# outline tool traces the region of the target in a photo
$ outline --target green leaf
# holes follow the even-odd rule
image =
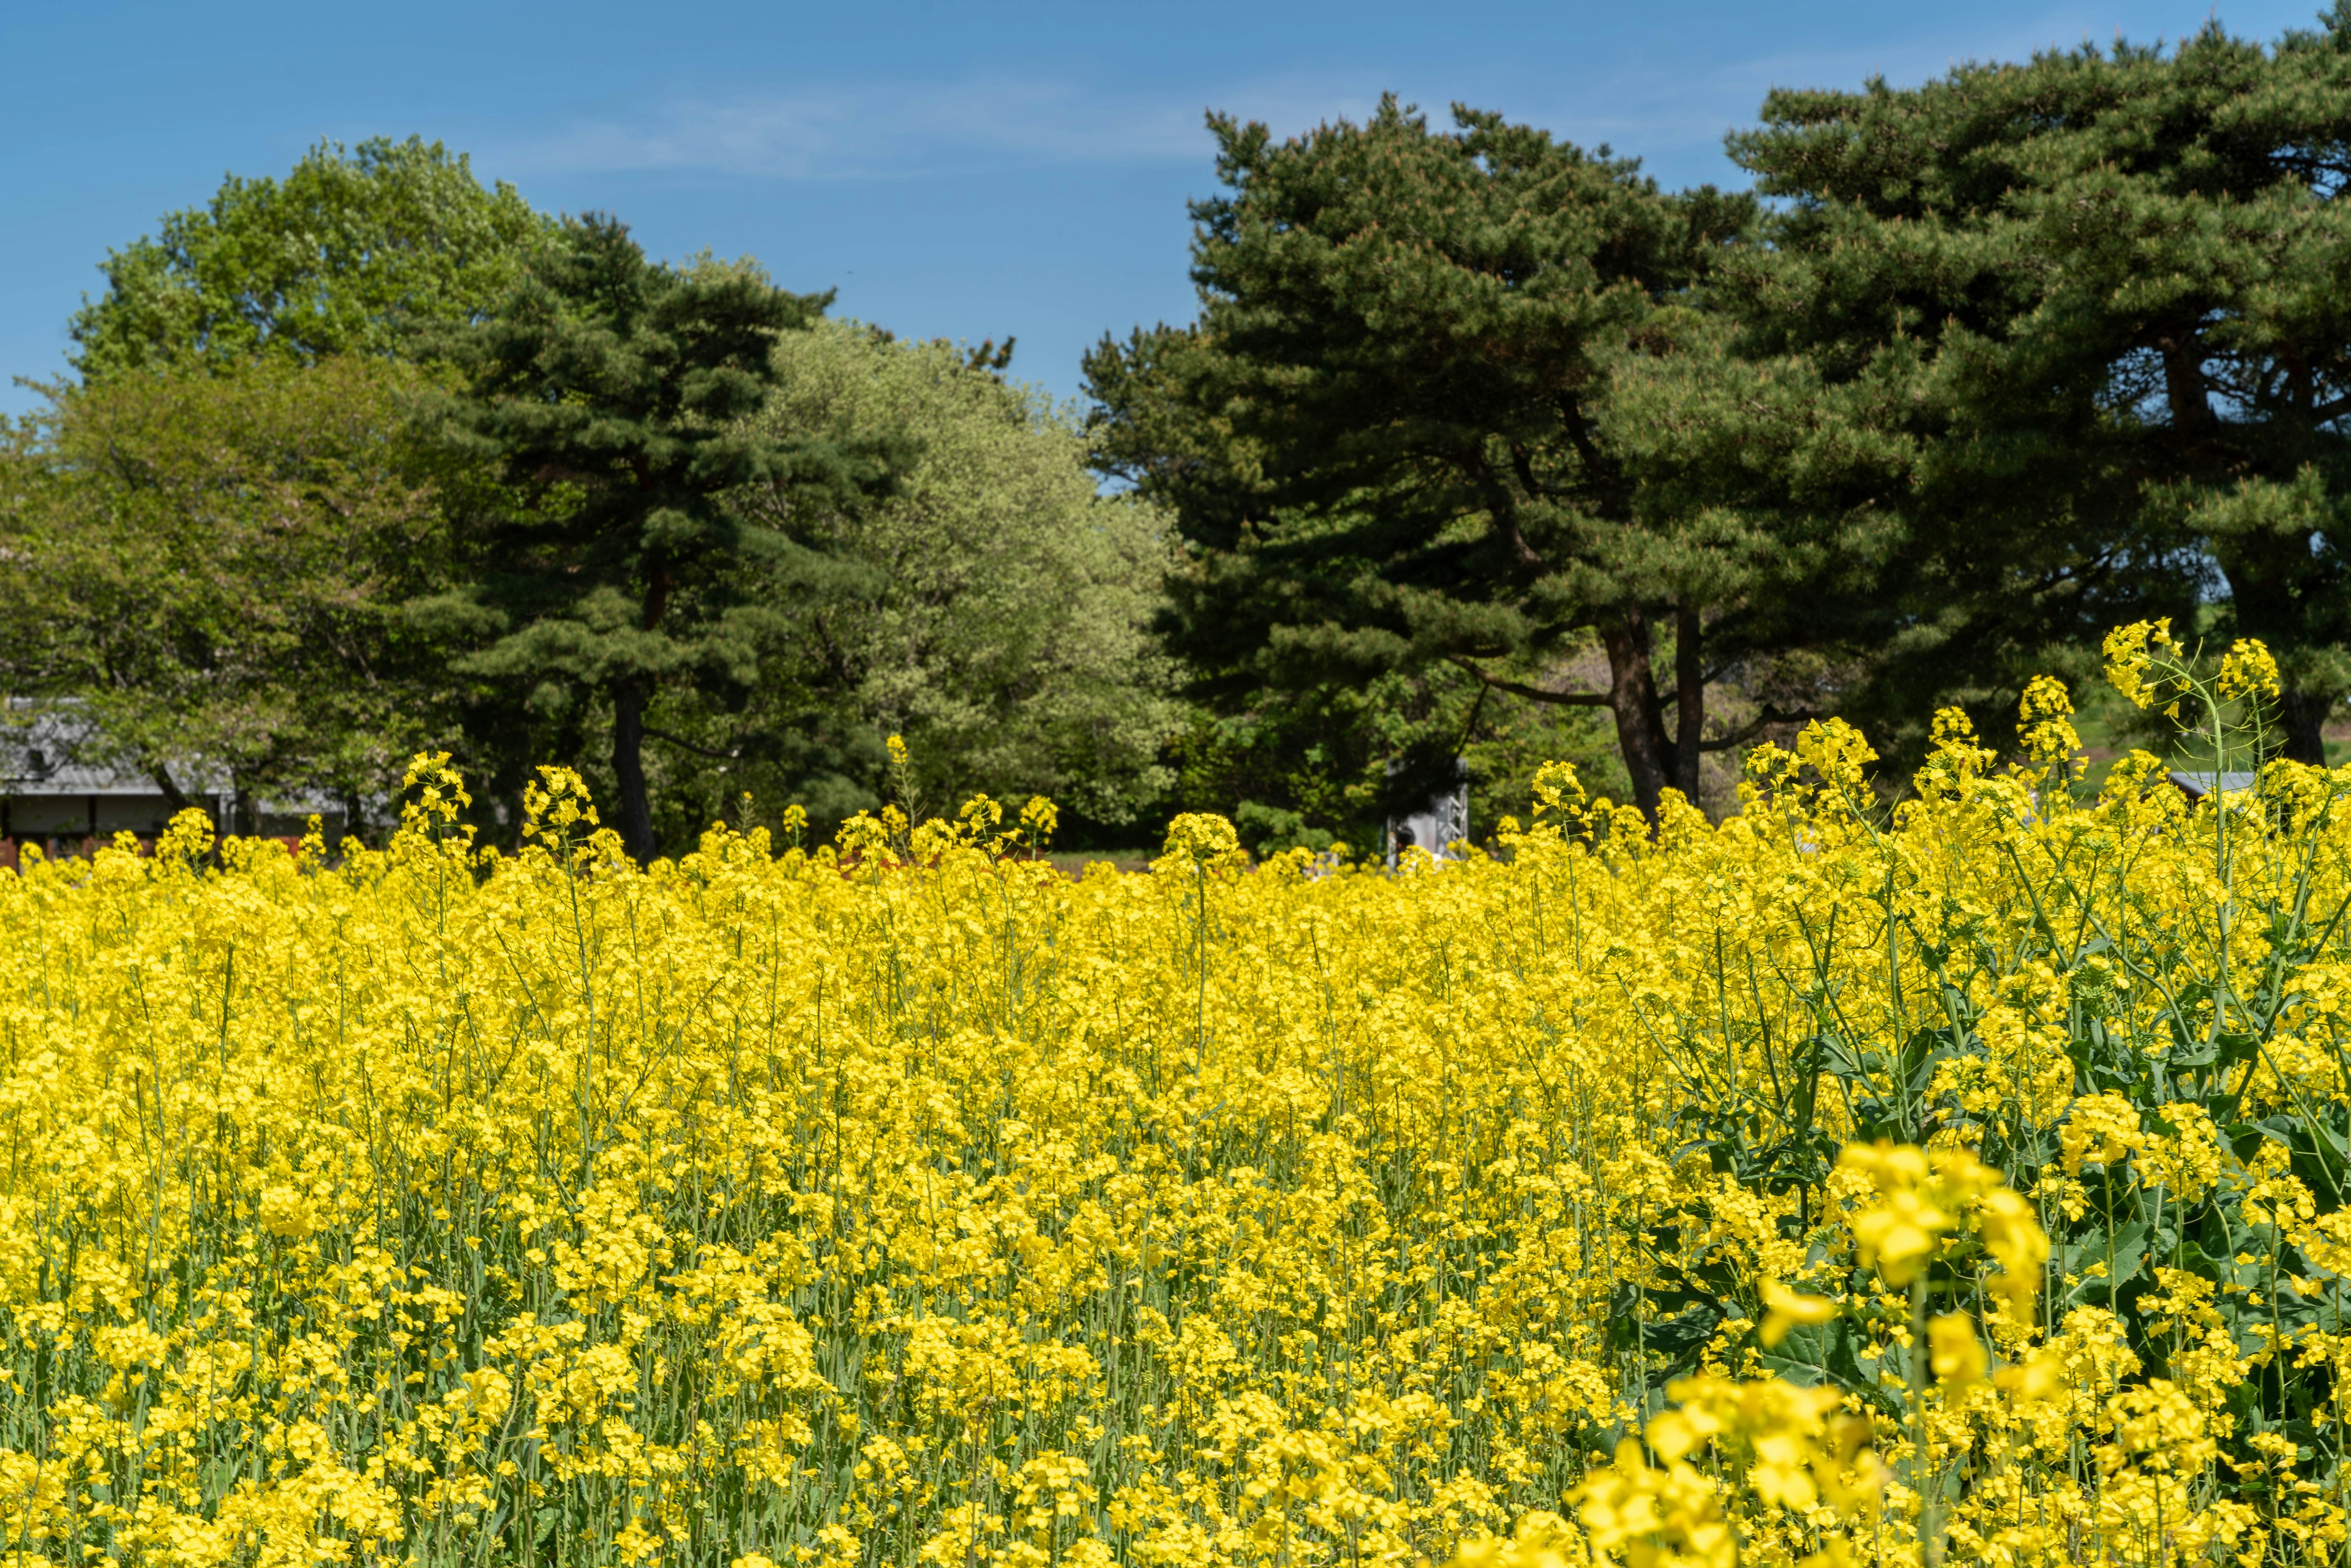
[[[1807,1386],[1827,1384],[1844,1389],[1888,1414],[1899,1414],[1900,1402],[1881,1381],[1882,1363],[1873,1352],[1867,1354],[1850,1321],[1841,1316],[1825,1324],[1793,1326],[1777,1347],[1758,1347],[1759,1363],[1773,1375]]]

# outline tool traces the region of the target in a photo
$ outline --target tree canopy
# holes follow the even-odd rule
[[[1489,823],[1523,806],[1522,781],[1545,761],[1569,758],[1584,767],[1598,787],[1624,794],[1624,773],[1596,706],[1522,697],[1451,662],[1405,658],[1381,669],[1294,656],[1289,628],[1322,618],[1311,578],[1286,562],[1268,570],[1256,551],[1267,518],[1280,521],[1255,442],[1237,431],[1227,411],[1199,397],[1209,351],[1198,329],[1160,327],[1102,341],[1084,361],[1093,404],[1086,426],[1096,470],[1162,507],[1179,523],[1185,550],[1165,588],[1158,629],[1171,649],[1181,649],[1192,707],[1175,748],[1178,807],[1230,813],[1250,846],[1264,853],[1294,847],[1377,853],[1388,819],[1451,783],[1460,757],[1470,760],[1471,822]],[[1568,665],[1562,686],[1589,685],[1589,652]]]
[[[1172,620],[1176,645],[1207,667],[1301,685],[1449,665],[1520,698],[1609,709],[1636,798],[1650,810],[1668,785],[1694,795],[1705,732],[1706,640],[1783,556],[1727,513],[1658,511],[1609,417],[1616,382],[1627,362],[1707,350],[1712,340],[1702,292],[1716,256],[1752,221],[1749,203],[1708,190],[1667,195],[1627,160],[1585,152],[1489,113],[1457,109],[1455,130],[1438,132],[1391,98],[1363,125],[1341,122],[1280,142],[1262,126],[1212,118],[1227,193],[1195,204],[1195,273],[1203,302],[1197,329],[1103,346],[1089,368],[1109,412],[1101,433],[1107,459],[1174,504],[1200,560]],[[1594,635],[1605,652],[1607,676],[1598,690],[1559,685],[1561,668]],[[1660,630],[1673,640],[1674,669],[1662,683],[1653,666]]]
[[[548,236],[551,225],[503,182],[485,190],[463,156],[413,136],[402,142],[373,138],[350,150],[322,141],[283,179],[227,177],[208,205],[168,214],[157,233],[109,254],[104,294],[86,302],[71,321],[75,367],[88,379],[191,353],[224,365],[256,352],[307,361],[341,353],[412,356],[433,351],[451,329],[471,322],[512,289],[531,250]]]
[[[37,419],[8,426],[0,457],[0,544],[14,565],[0,654],[10,695],[75,700],[95,718],[90,744],[173,789],[176,758],[230,768],[244,793],[320,784],[374,798],[411,750],[446,747],[487,784],[484,825],[503,821],[536,763],[586,764],[612,797],[632,853],[691,835],[746,790],[835,820],[880,803],[891,733],[911,740],[917,789],[1052,794],[1095,831],[1113,831],[1165,797],[1166,738],[1181,723],[1168,661],[1146,630],[1168,558],[1161,514],[1144,501],[1097,495],[1071,414],[1004,379],[1012,345],[904,344],[866,327],[816,327],[830,296],[784,293],[749,263],[655,264],[609,218],[549,225],[434,143],[319,147],[282,180],[229,180],[216,199],[112,257],[110,293],[77,318],[84,375]],[[600,729],[610,758],[581,755]]]
[[[92,720],[99,761],[133,767],[178,800],[174,760],[226,770],[247,802],[258,791],[309,787],[372,794],[450,716],[430,647],[406,622],[402,603],[436,589],[448,558],[437,467],[426,446],[402,436],[422,379],[413,369],[371,359],[331,358],[308,365],[266,357],[202,373],[184,367],[126,370],[93,386],[63,391],[50,408],[18,428],[0,466],[0,544],[11,569],[0,576],[0,675],[13,698],[77,701]]]
[[[73,320],[79,382],[7,435],[4,544],[42,575],[0,637],[11,694],[80,695],[140,765],[201,752],[255,781],[360,780],[394,746],[443,737],[509,799],[538,760],[578,763],[602,731],[623,839],[641,858],[753,793],[845,817],[893,787],[1053,793],[1104,831],[1165,802],[1234,813],[1259,848],[1361,838],[1469,755],[1496,770],[1612,746],[1624,789],[1654,818],[1670,789],[1727,806],[1729,772],[1700,761],[1777,724],[1839,713],[1899,753],[1938,704],[2007,707],[2031,672],[2079,667],[2108,625],[2160,613],[2270,643],[2284,670],[2274,742],[2313,762],[2351,681],[2351,586],[2341,543],[2351,484],[2351,0],[2321,26],[2263,47],[2210,26],[2175,47],[2085,47],[1958,69],[1912,89],[1774,92],[1729,145],[1754,191],[1664,191],[1633,160],[1459,105],[1441,126],[1396,101],[1292,138],[1213,115],[1220,191],[1191,206],[1198,320],[1104,340],[1086,359],[1087,422],[1006,378],[1011,346],[900,342],[737,262],[655,263],[614,219],[548,220],[434,141],[319,143],[283,179],[236,179],[107,260],[108,288]]]
[[[1721,287],[1739,318],[1756,393],[1725,402],[1687,455],[1715,494],[1750,501],[1784,528],[1799,517],[1868,512],[1887,517],[1900,539],[1873,614],[1882,668],[1877,695],[1845,694],[1865,717],[1961,686],[2013,691],[2026,672],[2135,614],[2190,612],[2201,591],[2217,594],[2222,632],[2264,638],[2287,672],[2279,737],[2289,756],[2322,761],[2321,724],[2351,682],[2351,616],[2340,521],[2351,478],[2351,220],[2338,197],[2351,168],[2351,35],[2340,8],[2325,28],[2264,47],[2209,26],[2172,51],[2126,45],[2040,54],[2026,63],[1964,67],[1919,88],[1772,93],[1758,128],[1731,137],[1732,153],[1783,208],[1770,246],[1734,257]]]
[[[753,426],[852,445],[894,431],[919,431],[920,444],[892,495],[821,507],[803,497],[753,486],[728,498],[750,527],[791,527],[810,550],[747,564],[749,595],[790,611],[765,624],[749,680],[665,687],[649,711],[649,767],[695,829],[736,811],[746,790],[767,810],[797,801],[820,824],[881,805],[894,783],[885,737],[902,735],[909,756],[905,783],[936,804],[976,789],[1015,800],[1047,793],[1071,815],[1067,831],[1114,835],[1161,801],[1171,781],[1163,749],[1182,721],[1171,663],[1148,631],[1171,556],[1165,514],[1138,497],[1101,495],[1086,467],[1085,439],[1071,413],[948,343],[896,340],[859,324],[826,321],[777,341],[775,389]]]
[[[447,408],[458,451],[494,465],[509,488],[504,501],[470,518],[463,549],[470,581],[426,610],[455,634],[488,638],[459,668],[520,685],[538,710],[563,716],[590,699],[608,704],[621,833],[632,855],[649,860],[657,843],[643,763],[646,703],[667,682],[744,682],[756,667],[755,642],[789,609],[754,593],[759,562],[820,564],[824,551],[802,519],[888,490],[906,455],[895,433],[867,433],[847,441],[754,423],[776,378],[772,355],[779,336],[808,329],[831,297],[785,293],[749,265],[675,267],[650,261],[622,225],[604,216],[568,221],[559,240],[539,251],[515,293],[460,345],[467,390]],[[745,488],[768,491],[778,505],[756,519],[724,498]]]

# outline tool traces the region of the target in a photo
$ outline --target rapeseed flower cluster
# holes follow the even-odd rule
[[[715,827],[690,853],[636,867],[571,773],[542,772],[518,853],[478,848],[446,758],[418,758],[402,829],[384,849],[213,841],[204,823],[0,879],[0,1546],[19,1563],[243,1564],[1404,1564],[2321,1563],[2344,1558],[2351,1130],[2351,773],[2269,765],[2258,789],[2191,803],[2140,757],[2084,791],[2063,687],[2034,684],[2014,767],[1949,712],[1914,787],[1889,810],[1861,736],[1832,723],[1752,758],[1740,812],[1719,825],[1670,798],[1655,827],[1549,766],[1492,851],[1381,873],[1292,854],[1253,864],[1221,819],[1180,818],[1150,873],[1061,875],[1037,855],[1054,813],[978,799],[946,819],[896,807],[813,849]],[[2116,634],[2116,684],[2229,745],[2273,679],[2257,648],[2208,668],[2160,627]]]

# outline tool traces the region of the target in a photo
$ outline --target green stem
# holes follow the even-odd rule
[[[1908,1379],[1910,1386],[1912,1437],[1911,1484],[1919,1500],[1918,1534],[1924,1568],[1940,1568],[1944,1553],[1938,1500],[1930,1472],[1929,1438],[1927,1423],[1927,1403],[1931,1376],[1926,1330],[1927,1281],[1923,1270],[1910,1289],[1910,1342],[1908,1349]]]

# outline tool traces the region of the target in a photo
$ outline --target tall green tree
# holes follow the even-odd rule
[[[415,356],[510,293],[532,248],[546,238],[552,225],[506,183],[482,187],[465,156],[414,137],[369,140],[350,150],[322,141],[282,179],[228,177],[207,205],[167,214],[157,233],[109,254],[105,292],[73,318],[74,363],[86,379],[193,353],[223,364],[257,352],[307,361],[335,354]]]
[[[775,381],[774,350],[781,335],[808,329],[831,297],[785,293],[749,266],[653,264],[619,222],[594,215],[574,221],[532,262],[520,287],[459,349],[471,390],[449,406],[457,449],[495,465],[508,486],[502,503],[468,520],[469,580],[460,591],[418,607],[420,620],[484,642],[460,666],[477,676],[519,684],[543,709],[601,704],[609,712],[621,833],[632,855],[649,860],[658,848],[643,762],[646,708],[658,688],[747,680],[757,674],[757,644],[789,611],[755,595],[758,566],[787,562],[813,574],[828,563],[814,520],[890,490],[907,457],[904,438],[886,431],[845,440],[755,423]],[[754,488],[775,502],[756,518],[726,498]]]
[[[1712,192],[1665,194],[1629,161],[1585,152],[1489,113],[1456,109],[1454,130],[1438,131],[1390,99],[1363,125],[1343,122],[1281,142],[1260,125],[1212,118],[1227,193],[1195,204],[1194,272],[1203,303],[1197,329],[1105,346],[1092,364],[1094,389],[1110,409],[1105,442],[1134,464],[1159,430],[1190,444],[1144,465],[1146,486],[1189,494],[1177,511],[1198,558],[1197,591],[1177,607],[1177,644],[1207,664],[1241,667],[1243,635],[1258,643],[1254,669],[1299,682],[1358,680],[1448,664],[1519,698],[1608,709],[1636,800],[1652,811],[1667,786],[1696,796],[1701,751],[1728,738],[1706,730],[1706,686],[1739,644],[1739,616],[1786,558],[1732,513],[1657,510],[1610,418],[1614,385],[1628,362],[1716,350],[1702,291],[1715,257],[1752,221],[1749,203]],[[1606,682],[1598,691],[1557,685],[1559,666],[1593,637],[1605,651]],[[1138,403],[1172,381],[1189,423]],[[1669,640],[1674,665],[1661,679],[1656,663]]]
[[[849,444],[918,429],[921,447],[890,497],[821,507],[805,495],[754,486],[726,498],[752,526],[792,528],[810,551],[746,564],[741,595],[771,610],[757,626],[744,677],[664,686],[648,706],[646,766],[660,829],[684,835],[740,812],[746,792],[758,811],[801,804],[818,831],[908,787],[931,805],[950,807],[977,790],[1014,801],[1044,793],[1063,809],[1063,833],[1120,843],[1137,817],[1164,806],[1170,779],[1164,748],[1183,720],[1171,663],[1149,631],[1172,553],[1165,513],[1138,497],[1102,495],[1087,467],[1085,438],[1070,412],[954,343],[906,341],[859,323],[825,320],[777,340],[777,383],[753,425],[772,435],[809,434]],[[903,736],[912,761],[901,775],[883,747],[889,735]]]
[[[1720,285],[1741,316],[1753,397],[1726,398],[1690,441],[1691,470],[1716,492],[1790,518],[1876,513],[1896,534],[1878,604],[1877,706],[1914,704],[1935,687],[2010,688],[2029,665],[2136,612],[2187,610],[2206,582],[2218,592],[2222,633],[2264,638],[2285,668],[2280,740],[2288,756],[2321,761],[2325,721],[2351,683],[2351,587],[2344,561],[2351,495],[2351,222],[2341,194],[2351,177],[2351,8],[2338,5],[2325,26],[2263,47],[2210,26],[2173,50],[2133,46],[2043,53],[2026,63],[1965,67],[1914,90],[1874,81],[1858,92],[1776,92],[1730,150],[1784,211],[1771,245],[1737,256]]]
[[[1099,472],[1179,518],[1186,553],[1168,580],[1161,629],[1186,654],[1186,685],[1198,707],[1176,745],[1178,806],[1231,815],[1253,850],[1348,846],[1362,854],[1378,854],[1388,820],[1451,783],[1458,758],[1469,758],[1472,829],[1490,828],[1504,813],[1525,811],[1524,782],[1543,760],[1574,760],[1596,788],[1622,799],[1627,786],[1599,706],[1522,697],[1451,662],[1402,659],[1387,668],[1301,655],[1299,635],[1345,613],[1353,573],[1343,557],[1327,573],[1293,556],[1269,570],[1257,551],[1266,528],[1284,527],[1255,444],[1198,395],[1212,351],[1196,330],[1163,326],[1102,341],[1086,358],[1092,457]],[[1311,518],[1287,519],[1302,533]]]
[[[13,430],[0,474],[0,689],[19,699],[71,702],[90,722],[85,760],[131,767],[152,777],[167,798],[185,805],[183,763],[229,775],[248,818],[256,795],[296,787],[371,793],[451,716],[434,648],[416,636],[401,606],[442,586],[449,552],[436,494],[444,476],[429,445],[410,434],[410,414],[424,379],[413,367],[348,356],[305,365],[280,359],[248,360],[209,372],[181,367],[126,370],[88,387],[59,389],[51,405]]]

